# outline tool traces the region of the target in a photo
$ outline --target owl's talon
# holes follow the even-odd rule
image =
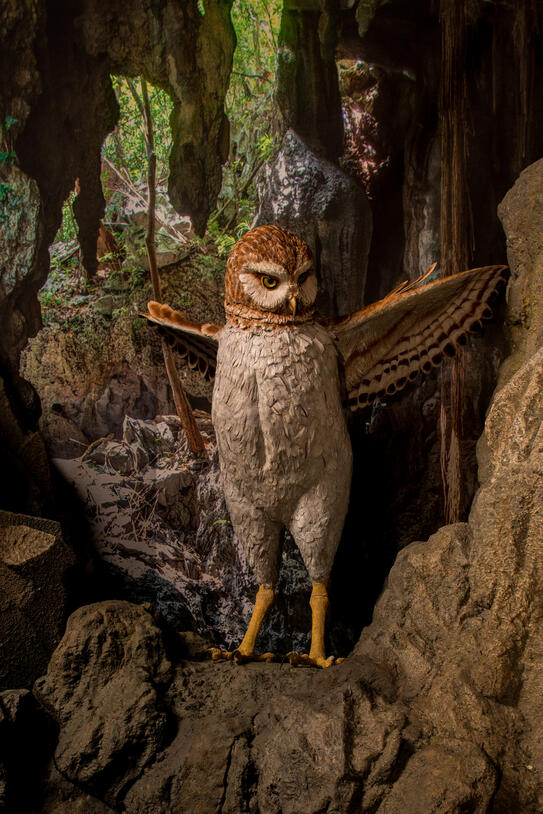
[[[209,648],[208,652],[209,652],[210,656],[213,661],[226,660],[232,660],[233,656],[233,652],[223,650],[219,648]]]
[[[250,662],[271,662],[275,660],[275,654],[269,652],[262,654],[245,654],[239,650],[235,650],[233,654],[233,659],[236,664],[244,664]]]
[[[233,653],[233,661],[237,664],[244,664],[250,661],[255,659],[254,654],[248,655],[243,653],[236,649]]]
[[[267,652],[263,654],[258,654],[251,653],[247,654],[238,649],[231,651],[226,651],[215,647],[208,650],[211,660],[216,661],[233,661],[237,664],[243,664],[251,662],[265,662],[269,663],[275,661],[275,653]]]
[[[269,663],[275,661],[275,654],[271,652],[267,652],[257,657],[257,660],[262,661]]]
[[[297,667],[312,667],[327,668],[332,666],[336,663],[338,663],[333,655],[327,658],[321,657],[312,657],[308,654],[301,654],[295,651],[293,651],[287,654],[287,657],[291,665]]]

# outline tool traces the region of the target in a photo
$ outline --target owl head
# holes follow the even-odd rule
[[[282,323],[296,322],[312,314],[317,293],[317,279],[313,269],[310,249],[304,241],[283,229],[276,226],[259,226],[245,234],[235,245],[228,260],[225,282],[226,293],[225,307],[228,314],[242,318],[255,319],[276,316],[274,321]]]

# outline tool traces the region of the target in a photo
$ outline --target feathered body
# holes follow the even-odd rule
[[[351,448],[342,407],[337,351],[329,333],[316,322],[298,325],[274,327],[229,325],[220,333],[212,414],[219,450],[221,472],[227,504],[236,533],[246,549],[249,561],[260,584],[271,586],[277,581],[282,528],[287,527],[294,536],[312,581],[322,581],[328,577],[340,537],[348,502],[352,461]]]

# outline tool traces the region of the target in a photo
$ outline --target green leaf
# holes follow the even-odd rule
[[[16,158],[16,153],[12,150],[0,152],[0,164],[13,164]]]

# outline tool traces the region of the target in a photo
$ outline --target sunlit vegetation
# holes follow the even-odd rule
[[[276,62],[277,40],[280,22],[281,0],[236,0],[232,10],[232,18],[237,38],[232,75],[226,102],[226,111],[230,121],[231,137],[229,156],[223,170],[223,182],[216,209],[211,215],[205,240],[198,240],[190,235],[190,224],[172,210],[167,199],[169,156],[172,144],[169,121],[173,103],[167,92],[160,88],[148,86],[157,162],[156,177],[159,251],[166,252],[189,242],[193,252],[225,256],[234,243],[250,226],[256,207],[256,182],[265,163],[272,159],[275,150],[272,102]],[[105,140],[102,151],[102,183],[106,200],[105,225],[117,242],[119,260],[128,264],[127,270],[130,274],[145,254],[142,244],[143,230],[140,218],[134,216],[134,209],[144,212],[147,205],[147,159],[140,79],[113,76],[112,82],[120,110],[117,127]],[[65,201],[62,224],[54,243],[70,244],[64,248],[55,245],[55,266],[66,252],[73,267],[73,249],[77,244],[77,226],[73,211],[74,190]],[[199,5],[202,14],[205,6]]]

